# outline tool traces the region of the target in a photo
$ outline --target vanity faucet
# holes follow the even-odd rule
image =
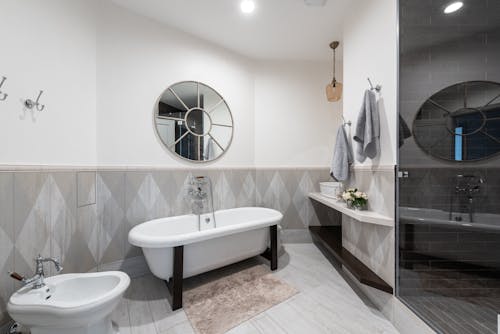
[[[32,289],[39,289],[45,286],[44,280],[45,276],[44,269],[44,263],[48,262],[52,262],[54,264],[55,268],[58,273],[62,271],[63,269],[58,259],[54,258],[44,258],[39,254],[35,260],[36,266],[36,270],[34,276],[28,278],[21,275],[15,272],[11,272],[9,273],[11,277],[22,282],[25,285],[32,285]]]

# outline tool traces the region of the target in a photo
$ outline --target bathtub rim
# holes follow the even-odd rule
[[[270,212],[274,215],[264,218],[251,220],[247,222],[209,229],[201,231],[197,231],[169,236],[168,235],[158,236],[145,235],[138,232],[140,226],[147,224],[153,224],[163,220],[173,220],[177,218],[196,217],[196,215],[192,214],[177,216],[166,217],[150,220],[137,225],[128,232],[128,242],[135,246],[143,248],[160,248],[181,246],[234,234],[256,229],[263,228],[279,224],[283,218],[283,214],[277,210],[261,207],[241,207],[239,208],[226,209],[214,211],[216,215],[218,212],[237,211],[242,211],[245,209],[258,209],[264,211]]]
[[[432,225],[449,228],[453,228],[473,231],[482,232],[491,232],[500,233],[500,225],[495,225],[482,222],[477,222],[459,221],[451,220],[440,217],[422,217],[417,214],[423,211],[430,212],[434,212],[443,216],[447,216],[449,213],[445,210],[426,208],[400,207],[400,220],[403,224],[412,225]],[[484,213],[477,213],[474,215],[484,215],[493,216],[498,214]]]

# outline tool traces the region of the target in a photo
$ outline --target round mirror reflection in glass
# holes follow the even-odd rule
[[[172,85],[164,91],[159,100],[155,115],[155,124],[157,133],[162,142],[168,150],[184,159],[199,162],[205,162],[217,159],[227,151],[231,143],[233,134],[233,119],[229,108],[223,97],[207,85],[198,82],[186,81]]]
[[[475,161],[487,158],[500,152],[500,83],[484,81],[470,81],[456,84],[448,87],[436,93],[426,100],[419,110],[413,124],[413,134],[416,142],[424,151],[434,157],[451,161]]]

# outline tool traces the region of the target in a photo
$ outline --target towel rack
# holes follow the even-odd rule
[[[382,86],[378,84],[374,87],[369,77],[367,79],[370,85],[370,89],[373,90],[377,91],[375,92],[380,92],[382,88]]]

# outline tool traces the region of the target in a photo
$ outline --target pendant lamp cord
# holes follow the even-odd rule
[[[336,87],[336,77],[335,79],[336,69],[335,64],[336,60],[336,56],[335,47],[333,50],[333,75],[332,86],[335,87]]]

